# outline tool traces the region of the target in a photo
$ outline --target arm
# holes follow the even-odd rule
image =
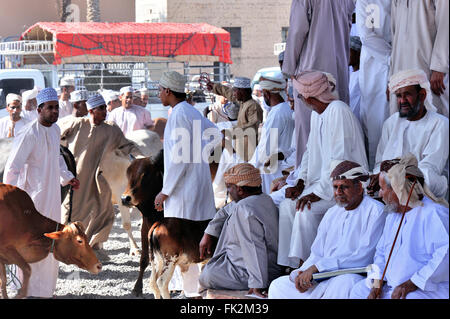
[[[443,0],[434,0],[435,8],[436,37],[433,46],[430,64],[430,70],[437,71],[446,74],[449,72],[449,1]]]
[[[255,127],[261,123],[262,121],[262,114],[263,116],[262,110],[258,103],[256,102],[252,99],[253,100],[250,100],[251,105],[248,106],[245,111],[245,118],[246,122],[244,123],[239,123],[241,124],[240,129],[241,127],[244,131],[246,128],[251,128]],[[244,107],[245,102],[240,107]]]
[[[153,129],[154,127],[154,122],[151,117],[151,113],[147,110],[145,108],[143,114],[143,118],[144,126],[148,129]]]
[[[290,25],[287,39],[282,72],[291,77],[295,75],[298,65],[302,49],[307,38],[310,26],[308,15],[308,11],[310,10],[309,1],[305,0],[293,0],[290,11]]]
[[[213,93],[217,95],[224,96],[226,99],[235,103],[237,102],[235,98],[234,97],[232,88],[227,87],[222,85],[218,83],[215,83],[213,86]]]
[[[422,152],[422,159],[420,159],[418,165],[420,169],[424,174],[425,180],[433,194],[438,197],[444,197],[446,193],[448,185],[447,179],[443,171],[449,156],[449,145],[448,141],[449,131],[449,124],[448,119],[444,119],[435,126],[427,144],[425,148]]]
[[[60,183],[62,186],[66,186],[67,185],[74,179],[74,175],[69,171],[64,159],[64,158],[61,153],[59,156],[60,176]]]

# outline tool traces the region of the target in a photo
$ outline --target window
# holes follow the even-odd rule
[[[281,34],[281,42],[287,42],[288,32],[289,27],[282,27]]]
[[[241,27],[224,27],[222,28],[230,33],[230,37],[231,47],[234,48],[241,48]]]

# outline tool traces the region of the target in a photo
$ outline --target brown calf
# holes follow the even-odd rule
[[[79,222],[72,223],[66,226],[58,223],[40,214],[36,209],[32,200],[26,192],[14,186],[0,183],[0,277],[1,289],[3,298],[7,298],[6,285],[6,264],[15,264],[23,271],[23,284],[16,297],[21,299],[27,295],[28,284],[31,273],[30,263],[35,263],[47,257],[53,246],[53,254],[55,259],[66,264],[73,264],[94,274],[98,273],[102,266],[92,249],[89,245],[82,226]]]
[[[194,221],[176,218],[163,218],[163,212],[157,212],[154,207],[154,199],[162,188],[163,164],[162,151],[154,163],[147,159],[134,160],[127,170],[128,186],[122,198],[123,204],[137,207],[143,215],[143,222],[141,231],[142,245],[142,251],[139,276],[133,291],[135,295],[142,295],[142,276],[150,261],[152,269],[150,288],[156,299],[161,296],[166,299],[170,298],[168,286],[176,265],[179,265],[182,271],[186,271],[189,264],[201,262],[199,255],[199,242],[209,221]]]

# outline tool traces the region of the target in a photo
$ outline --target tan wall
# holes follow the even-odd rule
[[[0,0],[0,41],[4,38],[16,35],[20,36],[22,32],[37,22],[46,21],[60,21],[57,0]],[[135,0],[100,0],[100,16],[102,22],[117,22],[126,21],[135,22]],[[86,21],[86,0],[72,0],[72,4],[78,5],[80,9],[80,21]]]
[[[231,71],[234,76],[242,76],[253,77],[257,70],[264,67],[278,66],[278,60],[274,53],[274,44],[281,42],[281,28],[289,26],[289,16],[291,0],[279,0],[275,2],[267,0],[167,0],[167,22],[193,23],[204,22],[219,27],[241,27],[242,41],[242,49],[232,48],[232,56],[233,64],[231,67]]]

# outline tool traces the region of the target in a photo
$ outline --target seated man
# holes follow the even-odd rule
[[[354,274],[345,274],[334,277],[316,284],[312,282],[312,274],[319,272],[324,272],[347,268],[366,267],[372,262],[376,245],[382,233],[385,217],[381,203],[365,195],[362,181],[368,180],[368,174],[359,164],[349,161],[337,161],[332,163],[335,167],[330,176],[333,181],[334,197],[336,201],[336,205],[329,209],[319,225],[317,235],[311,247],[311,254],[299,269],[295,270],[288,276],[281,277],[273,281],[269,289],[269,298],[278,299],[291,299],[348,298],[353,284],[362,279],[362,275]]]
[[[278,264],[292,268],[298,268],[309,256],[311,246],[317,234],[317,228],[323,216],[328,209],[335,205],[330,177],[331,160],[344,158],[360,164],[364,169],[368,168],[362,130],[358,121],[348,106],[333,94],[334,84],[323,71],[307,71],[300,74],[295,84],[306,105],[315,111],[311,114],[311,131],[309,135],[307,146],[300,165],[290,175],[287,180],[287,184],[277,191],[270,194],[275,204],[279,206],[279,233]]]
[[[213,255],[202,271],[199,281],[202,286],[209,289],[224,289],[239,290],[250,289],[249,293],[253,293],[261,297],[267,296],[264,290],[268,288],[271,281],[279,276],[280,268],[276,262],[278,233],[278,218],[277,209],[268,195],[262,193],[261,186],[261,177],[258,169],[247,163],[242,163],[233,167],[225,173],[225,181],[230,195],[234,201],[220,210],[209,224],[200,243],[200,256],[204,257],[212,251],[213,237],[218,237],[218,243]]]
[[[445,197],[448,186],[447,173],[444,166],[448,165],[449,147],[448,139],[449,133],[449,119],[437,113],[435,108],[430,102],[431,97],[430,84],[425,73],[421,70],[412,70],[400,71],[391,77],[389,85],[390,91],[395,93],[397,98],[398,112],[389,117],[385,122],[383,126],[381,138],[378,145],[374,173],[379,173],[381,161],[400,157],[410,152],[416,156],[419,168],[424,174],[425,182],[436,197]],[[375,195],[379,188],[378,182],[378,175],[374,175],[369,189],[371,195]]]
[[[381,195],[389,213],[387,217],[382,235],[377,245],[374,260],[376,272],[369,274],[369,277],[375,279],[370,289],[364,280],[357,283],[351,291],[350,298],[361,299],[367,298],[400,299],[434,299],[449,298],[449,263],[448,204],[442,200],[437,200],[424,184],[424,175],[420,170],[416,159],[413,154],[408,154],[386,172],[381,171],[379,178],[381,189]],[[392,248],[397,231],[398,237],[383,281],[380,286],[380,281]],[[406,212],[403,219],[401,213]],[[407,203],[410,192],[411,197]],[[400,223],[402,228],[398,231]]]

